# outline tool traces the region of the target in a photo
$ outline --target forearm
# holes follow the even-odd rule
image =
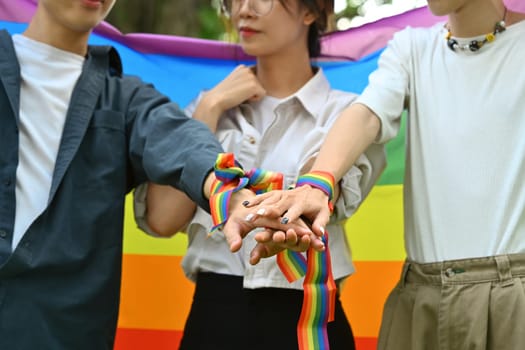
[[[362,104],[355,104],[345,109],[331,128],[321,148],[319,155],[312,167],[312,171],[319,170],[331,172],[334,176],[337,183],[356,161],[359,157],[375,139],[380,129],[380,123],[379,119],[372,111]]]
[[[204,94],[198,103],[192,115],[193,119],[199,120],[208,126],[212,132],[216,131],[219,118],[223,112],[223,109],[220,104],[220,99],[211,91]]]
[[[196,204],[186,195],[182,192],[170,186],[165,186],[149,183],[147,195],[146,199],[147,203],[147,207],[146,218],[148,226],[156,233],[162,236],[171,236],[184,228],[194,215],[196,208]]]

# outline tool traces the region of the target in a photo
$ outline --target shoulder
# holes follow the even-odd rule
[[[327,96],[327,101],[326,101],[328,105],[336,106],[336,108],[343,109],[351,104],[357,99],[359,95],[354,93],[337,89],[330,89]]]
[[[441,23],[437,23],[430,27],[412,27],[408,26],[402,30],[395,33],[392,40],[391,39],[390,45],[403,46],[407,47],[414,46],[423,46],[432,45],[438,37],[439,39],[443,34],[444,23],[440,22]]]

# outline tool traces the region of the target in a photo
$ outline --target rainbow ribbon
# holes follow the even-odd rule
[[[259,194],[273,190],[281,190],[283,187],[283,174],[281,173],[268,171],[257,168],[254,168],[247,173],[249,180],[249,188],[257,194]]]
[[[227,220],[228,216],[228,210],[232,194],[244,188],[248,185],[249,179],[245,175],[244,170],[235,163],[235,159],[233,153],[222,153],[218,155],[215,165],[215,174],[216,178],[213,183],[210,191],[211,193],[209,201],[210,205],[210,211],[213,222],[211,232],[222,228]]]
[[[288,250],[283,251],[277,255],[277,262],[287,281],[292,282],[304,276],[303,288],[304,292],[302,309],[297,328],[299,350],[329,350],[329,345],[327,331],[327,323],[333,320],[335,304],[336,288],[331,268],[331,261],[328,246],[328,232],[322,238],[326,248],[322,253],[309,248],[305,258],[301,253]],[[230,200],[233,193],[246,187],[258,194],[272,190],[283,189],[283,174],[255,168],[246,173],[243,169],[236,166],[233,153],[223,153],[218,156],[215,166],[216,179],[212,186],[210,200],[211,215],[213,220],[212,234],[216,230],[221,228],[227,220]],[[309,185],[320,189],[328,195],[330,203],[334,192],[334,179],[321,172],[304,174],[299,177],[296,186]]]
[[[277,255],[277,263],[287,280],[292,282],[304,276],[303,287],[304,292],[302,308],[300,318],[297,327],[297,333],[299,348],[301,350],[326,350],[330,349],[327,331],[327,324],[334,319],[336,292],[336,285],[332,274],[330,254],[328,247],[328,232],[321,238],[325,244],[326,249],[322,252],[315,251],[313,248],[309,248],[305,257],[300,253],[288,250],[281,252]]]
[[[211,188],[210,205],[210,210],[213,222],[211,233],[223,227],[228,218],[228,210],[232,194],[244,188],[248,188],[257,194],[272,190],[282,189],[283,179],[283,174],[255,168],[245,173],[243,169],[236,164],[233,153],[222,153],[218,155],[215,165],[215,173],[216,179],[213,183]]]
[[[302,308],[300,317],[297,327],[299,350],[329,350],[329,343],[326,324],[334,319],[336,292],[336,285],[332,274],[330,254],[328,247],[328,231],[325,235],[321,238],[326,248],[323,252],[316,251],[312,248],[308,249],[306,257],[301,253],[288,250],[281,252],[277,255],[277,263],[287,280],[293,282],[304,276],[303,287],[304,291]],[[332,201],[335,184],[334,177],[329,173],[319,171],[306,174],[299,177],[296,186],[310,185],[321,190],[329,196],[329,208],[333,211]]]
[[[306,185],[319,189],[327,195],[329,200],[328,204],[331,212],[333,212],[333,198],[335,186],[335,181],[334,177],[331,173],[323,171],[313,171],[298,177],[295,187],[298,187]]]

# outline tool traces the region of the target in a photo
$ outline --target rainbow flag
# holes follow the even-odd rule
[[[181,259],[185,252],[187,240],[185,235],[180,234],[170,239],[151,238],[137,229],[133,219],[131,196],[129,196],[126,211],[121,302],[118,332],[115,349],[120,350],[151,349],[160,350],[177,348],[192,299],[194,285],[185,278],[180,266]],[[383,304],[388,293],[397,280],[404,257],[403,239],[402,186],[404,166],[404,132],[387,145],[388,167],[359,211],[346,223],[357,271],[345,285],[341,298],[356,337],[358,350],[371,350],[375,348]],[[238,64],[254,62],[234,44],[198,39],[163,35],[141,34],[124,35],[107,23],[101,23],[89,41],[93,44],[114,45],[121,54],[125,73],[139,75],[184,107],[200,90],[211,88],[221,80]],[[324,70],[333,87],[358,93],[366,86],[368,74],[376,68],[378,56],[393,33],[407,26],[430,26],[441,19],[432,16],[425,7],[353,29],[328,35],[323,39],[323,54],[339,59],[322,59],[317,62]],[[36,7],[36,0],[1,0],[0,5],[0,27],[18,34],[24,30]],[[508,0],[506,5],[515,10],[525,12],[525,2],[521,0]]]

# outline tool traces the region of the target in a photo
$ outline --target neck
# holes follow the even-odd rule
[[[453,36],[458,37],[472,37],[486,34],[491,32],[494,30],[495,24],[503,19],[505,11],[505,6],[501,0],[480,0],[476,1],[470,1],[452,13],[448,17],[448,27]]]
[[[66,51],[80,55],[85,56],[87,52],[88,40],[91,31],[87,32],[78,32],[71,30],[51,21],[45,16],[39,15],[38,10],[34,16],[25,32],[22,34],[29,38],[57,48]]]
[[[313,74],[310,63],[310,60],[307,51],[303,54],[293,56],[285,55],[266,57],[257,57],[257,77],[267,92],[268,95],[279,98],[283,98],[291,95],[297,91],[303,86],[312,78]]]

